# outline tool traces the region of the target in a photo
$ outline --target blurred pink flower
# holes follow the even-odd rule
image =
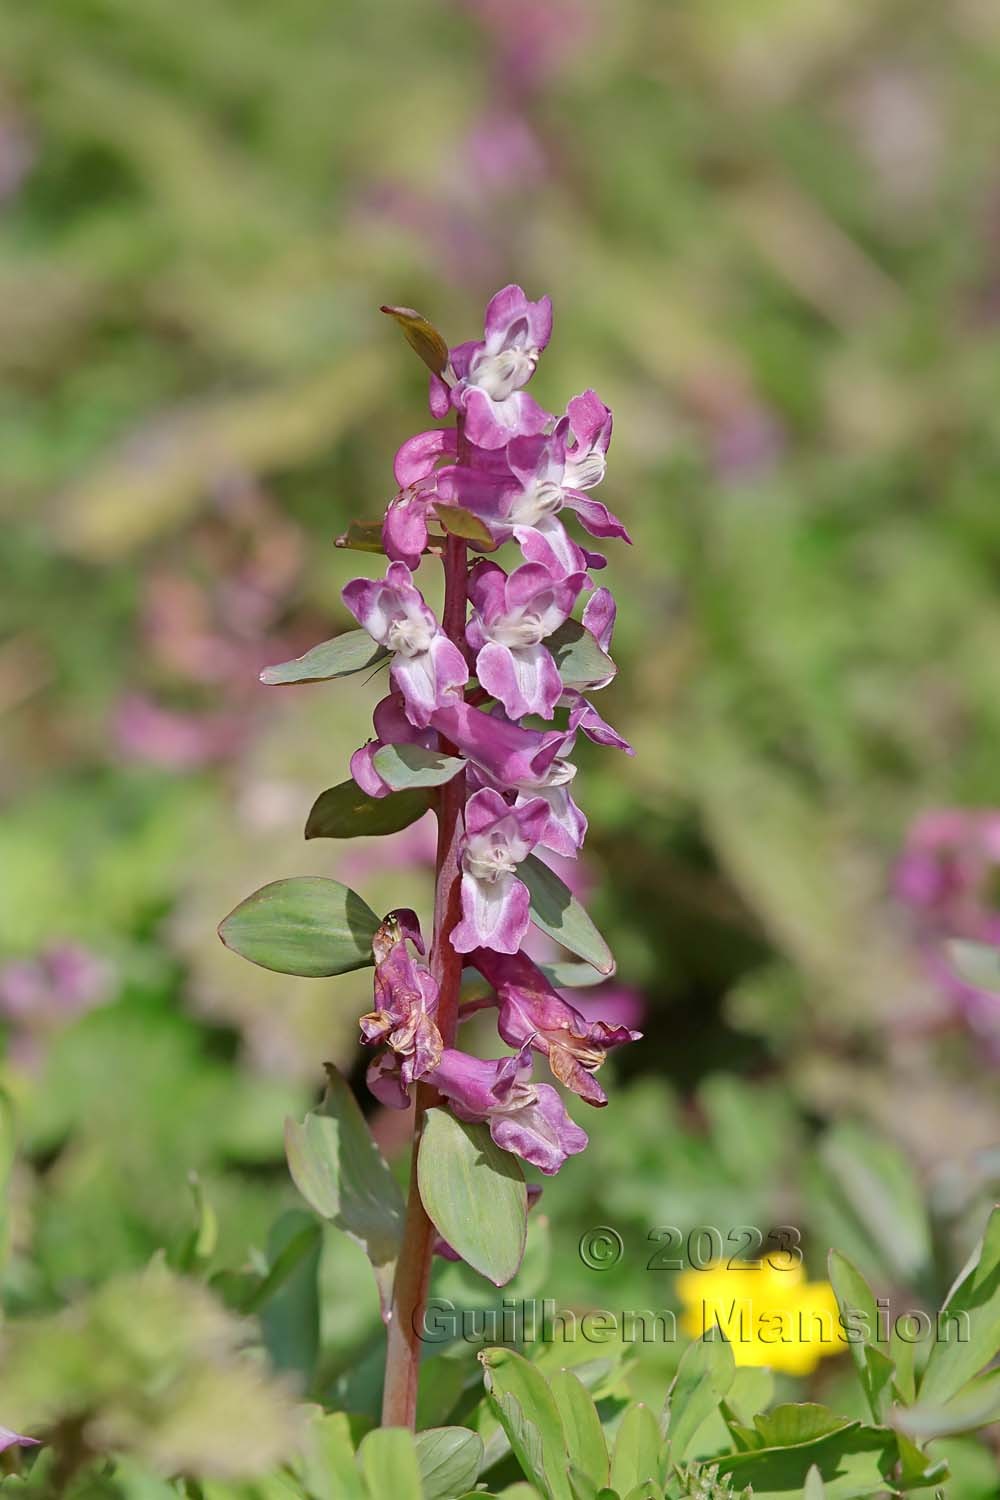
[[[247,731],[246,720],[224,713],[197,714],[166,709],[142,694],[130,694],[123,699],[117,710],[114,727],[115,741],[120,752],[127,758],[172,770],[191,770],[229,759],[240,747]]]
[[[9,1052],[13,1060],[26,1067],[33,1067],[40,1059],[44,1036],[87,1011],[110,1000],[115,988],[114,968],[108,961],[79,944],[67,941],[51,944],[31,958],[12,960],[0,967],[0,1017],[10,1024]],[[5,1430],[0,1427],[0,1442]]]
[[[1000,1061],[1000,995],[967,982],[955,971],[946,949],[947,940],[959,938],[1000,947],[1000,810],[937,809],[920,816],[911,828],[894,873],[893,888],[897,898],[913,915],[916,941],[929,977],[953,1006],[960,1018],[984,1040],[991,1056]]]

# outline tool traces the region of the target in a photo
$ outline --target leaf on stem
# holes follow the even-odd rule
[[[525,1248],[527,1220],[527,1192],[519,1161],[494,1143],[486,1125],[462,1122],[441,1106],[427,1112],[418,1152],[418,1184],[422,1202],[437,1231],[468,1265],[499,1287],[510,1281],[520,1266]]]
[[[530,895],[532,919],[541,930],[596,969],[601,976],[608,977],[614,972],[615,962],[609,947],[585,910],[561,879],[546,865],[534,855],[530,855],[518,866],[518,876],[527,887]]]
[[[353,520],[345,532],[336,537],[334,544],[339,549],[353,550],[370,554],[386,555],[382,540],[382,522]]]
[[[321,793],[311,810],[305,828],[305,839],[324,838],[344,839],[362,836],[383,836],[401,831],[416,821],[428,811],[432,804],[431,794],[428,789],[418,788],[397,792],[384,798],[373,798],[363,791],[352,778]]]
[[[312,648],[301,657],[264,668],[258,678],[265,685],[287,685],[313,681],[325,681],[359,672],[376,665],[388,656],[386,649],[376,643],[365,630],[346,632]]]
[[[305,977],[328,977],[373,965],[372,942],[381,921],[356,892],[332,879],[310,876],[273,881],[244,900],[219,924],[219,937],[227,947],[261,967],[281,973]]]
[[[388,744],[381,747],[373,757],[374,768],[386,783],[396,791],[439,786],[451,780],[466,766],[464,760],[419,745],[401,744]]]
[[[413,309],[399,306],[381,305],[380,311],[393,318],[401,329],[406,340],[426,366],[435,374],[442,375],[447,367],[449,359],[448,345],[443,337],[430,321]]]
[[[373,1268],[384,1315],[391,1301],[393,1275],[402,1234],[404,1203],[399,1188],[373,1138],[350,1087],[335,1068],[327,1064],[328,1087],[320,1108],[308,1114],[302,1123],[287,1119],[285,1130],[286,1155],[293,1182],[311,1207],[322,1217],[331,1221],[363,1249]]]

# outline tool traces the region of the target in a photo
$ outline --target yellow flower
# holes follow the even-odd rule
[[[699,1338],[716,1323],[732,1345],[736,1365],[767,1366],[777,1371],[799,1375],[809,1374],[823,1357],[842,1352],[846,1345],[833,1290],[827,1282],[807,1282],[801,1265],[785,1270],[776,1268],[764,1261],[759,1267],[713,1264],[705,1270],[689,1270],[678,1276],[676,1286],[684,1308],[679,1324],[691,1339]]]

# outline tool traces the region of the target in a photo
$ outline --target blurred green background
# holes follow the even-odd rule
[[[592,384],[617,413],[605,499],[632,530],[634,549],[613,544],[607,578],[619,599],[618,678],[600,707],[638,748],[634,762],[587,745],[581,753],[589,905],[620,957],[615,1001],[641,1011],[646,1040],[620,1058],[609,1111],[588,1118],[593,1153],[545,1189],[554,1249],[546,1293],[608,1306],[609,1284],[578,1261],[579,1232],[607,1221],[635,1244],[613,1295],[670,1302],[669,1278],[642,1279],[644,1235],[655,1225],[800,1224],[813,1275],[832,1241],[917,1298],[945,1287],[976,1235],[999,1174],[996,1054],[924,966],[911,918],[892,900],[892,871],[914,817],[930,808],[998,802],[1000,515],[1000,11],[986,0],[939,5],[878,0],[381,0],[64,0],[56,7],[3,0],[0,72],[0,717],[0,989],[21,1151],[13,1175],[7,1311],[51,1307],[144,1260],[188,1219],[188,1171],[201,1173],[221,1221],[220,1261],[236,1266],[296,1197],[282,1166],[281,1122],[315,1098],[324,1058],[360,1079],[355,1026],[368,981],[300,982],[249,968],[219,946],[214,924],[253,887],[287,874],[338,874],[379,909],[428,902],[425,825],[392,841],[306,847],[304,815],[367,735],[376,684],[264,690],[256,671],[346,627],[339,587],[374,560],[333,549],[348,521],[382,514],[397,443],[428,424],[423,371],[376,308],[383,301],[420,307],[454,343],[477,335],[485,299],[508,280],[555,300],[556,328],[533,389],[551,410]],[[933,1228],[923,1248],[900,1250],[899,1216],[857,1188],[857,1165],[897,1150],[929,1206]],[[368,1291],[325,1308],[331,1340],[371,1338]],[[328,1251],[339,1287],[360,1277],[350,1247]],[[397,1122],[375,1121],[388,1150]]]

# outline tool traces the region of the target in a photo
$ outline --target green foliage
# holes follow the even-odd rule
[[[614,972],[615,962],[610,949],[581,904],[557,875],[534,855],[529,855],[518,868],[519,877],[528,888],[531,899],[531,916],[534,923],[546,934],[594,967],[600,975],[607,976]]]
[[[369,797],[351,779],[320,794],[310,811],[305,830],[305,838],[352,838],[360,836],[383,836],[401,831],[425,814],[431,806],[430,797],[426,791],[415,789],[380,798]]]
[[[373,964],[372,943],[380,919],[355,892],[335,881],[316,877],[302,877],[270,883],[246,899],[220,923],[219,934],[225,945],[250,961],[275,972],[310,977],[329,977]]]
[[[458,758],[417,745],[394,745],[386,744],[376,751],[373,761],[376,771],[394,790],[401,791],[413,788],[439,786],[451,780],[464,768],[465,762]]]
[[[341,1075],[332,1066],[327,1068],[328,1084],[321,1108],[308,1114],[302,1125],[289,1119],[286,1123],[286,1146],[289,1168],[297,1187],[315,1211],[332,1222],[364,1250],[373,1270],[383,1305],[388,1307],[402,1227],[404,1207],[402,1196],[362,1116],[356,1100]]]
[[[426,1113],[418,1154],[418,1182],[421,1199],[431,1220],[440,1235],[468,1265],[499,1287],[509,1282],[519,1269],[524,1252],[527,1226],[527,1193],[519,1158],[495,1145],[486,1124],[470,1124],[457,1119],[447,1108],[433,1108]]]
[[[364,630],[352,630],[312,648],[300,658],[265,668],[260,675],[262,683],[269,686],[295,684],[314,681],[326,681],[360,672],[376,665],[388,656],[387,651],[372,640],[371,636]]]

